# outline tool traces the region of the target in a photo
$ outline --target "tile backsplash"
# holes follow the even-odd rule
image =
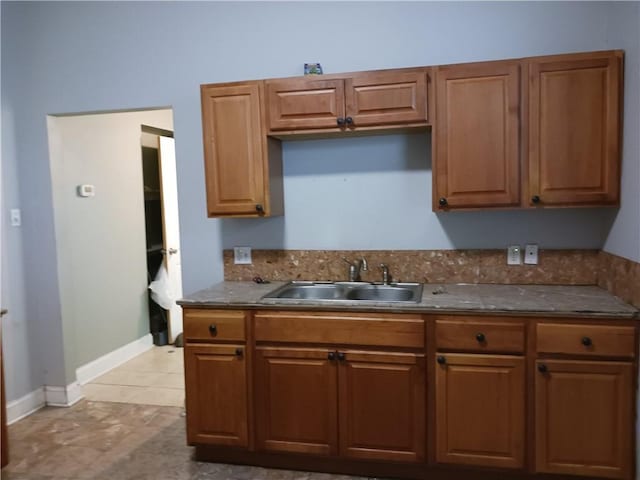
[[[601,251],[599,254],[599,267],[597,279],[597,285],[609,291],[623,300],[640,308],[640,263],[635,262],[606,252]]]
[[[369,270],[361,273],[364,281],[381,281],[380,263],[388,265],[393,280],[432,283],[487,283],[508,284],[597,285],[640,309],[640,263],[599,250],[539,250],[539,264],[512,266],[506,265],[506,250],[400,250],[368,251],[340,250],[252,250],[253,265],[234,265],[233,260],[233,250],[223,250],[225,280],[238,281],[248,281],[257,276],[270,280],[347,280],[349,266],[343,261],[344,257],[352,262],[364,256],[369,263]]]
[[[224,250],[225,280],[250,280],[256,276],[271,280],[346,280],[348,276],[348,265],[343,261],[344,257],[353,262],[364,256],[369,263],[369,270],[361,273],[364,281],[381,281],[380,263],[387,264],[394,280],[433,283],[476,283],[531,284],[597,285],[601,256],[598,250],[540,250],[538,265],[509,266],[506,262],[506,249],[500,250],[386,250],[382,251],[302,250],[253,250],[253,265],[234,265],[232,250]]]

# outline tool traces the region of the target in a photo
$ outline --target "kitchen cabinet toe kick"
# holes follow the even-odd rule
[[[406,464],[408,463],[359,460],[349,460],[336,457],[317,457],[309,455],[250,451],[225,447],[206,445],[199,445],[195,447],[194,461],[207,462],[309,472],[329,473],[341,475],[349,475],[373,478],[394,478],[412,480],[571,480],[586,480],[596,477],[577,477],[573,475],[551,474],[534,474],[524,471],[507,471],[495,468],[486,468],[462,467],[447,465],[430,465],[422,463]]]

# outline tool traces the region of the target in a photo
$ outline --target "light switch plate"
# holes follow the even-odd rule
[[[507,265],[522,265],[521,250],[520,246],[517,245],[513,245],[508,247],[507,258]]]
[[[531,264],[533,265],[538,264],[538,244],[528,244],[525,246],[524,263],[527,264]]]
[[[21,226],[21,213],[20,209],[11,209],[10,212],[10,220],[11,226],[17,227]]]
[[[252,264],[251,247],[245,246],[240,246],[238,247],[234,247],[234,264]]]

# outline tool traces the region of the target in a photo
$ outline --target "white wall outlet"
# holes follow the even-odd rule
[[[252,264],[252,260],[251,247],[245,246],[241,246],[239,247],[234,247],[234,264]]]
[[[533,265],[538,264],[538,244],[527,244],[525,247],[524,259],[524,263]]]
[[[507,258],[507,265],[522,265],[521,250],[520,246],[513,245],[508,247]]]
[[[17,227],[21,226],[21,213],[20,209],[11,209],[10,212],[10,220],[11,226]]]

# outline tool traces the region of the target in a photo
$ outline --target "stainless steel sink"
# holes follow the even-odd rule
[[[292,281],[265,295],[262,299],[269,300],[292,301],[306,300],[317,302],[343,303],[362,302],[412,302],[416,303],[421,301],[423,285],[418,283],[394,283],[387,285],[362,282],[308,282]]]
[[[419,293],[413,288],[407,285],[397,286],[399,285],[371,285],[364,287],[357,287],[347,292],[347,299],[352,300],[370,300],[387,302],[390,301],[394,302],[403,301],[420,301],[422,290],[422,285],[416,284],[419,288]]]
[[[345,294],[345,290],[341,285],[331,284],[301,284],[297,282],[292,282],[267,295],[263,298],[303,299],[319,300],[343,299]]]

